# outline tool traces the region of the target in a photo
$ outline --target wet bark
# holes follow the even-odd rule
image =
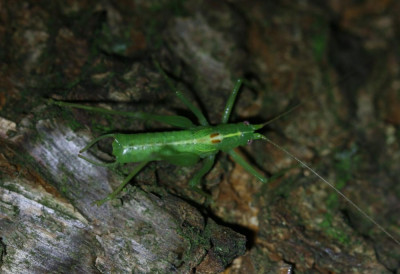
[[[261,132],[312,166],[398,239],[399,235],[399,113],[397,28],[400,5],[396,2],[350,1],[339,3],[240,1],[190,1],[82,2],[0,2],[0,134],[1,138],[0,221],[0,265],[3,272],[75,270],[79,272],[177,272],[216,273],[228,267],[232,273],[262,273],[294,270],[300,272],[382,273],[399,271],[400,258],[399,246],[341,199],[294,160],[267,143],[255,142],[239,151],[271,179],[263,185],[224,155],[219,155],[213,169],[203,180],[202,190],[211,196],[211,201],[188,188],[187,182],[200,166],[178,167],[162,162],[149,164],[114,201],[97,208],[92,202],[105,196],[118,186],[132,166],[113,169],[94,166],[77,157],[78,152],[94,137],[109,132],[153,132],[173,129],[160,123],[121,118],[48,105],[46,99],[51,98],[121,110],[184,115],[197,122],[195,118],[174,95],[154,65],[153,60],[159,62],[178,89],[183,91],[206,115],[212,124],[220,123],[224,106],[236,79],[242,76],[245,80],[230,121],[263,122],[301,102],[300,108],[270,124]],[[86,155],[100,161],[110,161],[110,147],[106,139]],[[243,256],[245,242],[247,251]]]

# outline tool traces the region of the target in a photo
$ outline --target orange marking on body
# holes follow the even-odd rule
[[[218,140],[212,140],[211,142],[215,144],[216,143],[220,143],[221,141],[217,139]]]
[[[220,133],[212,133],[214,134],[210,134],[210,138],[212,138],[220,135],[218,134]]]

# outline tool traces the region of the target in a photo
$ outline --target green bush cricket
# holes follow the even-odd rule
[[[275,120],[293,110],[296,106],[273,119],[265,123],[253,125],[247,122],[235,123],[228,123],[237,95],[243,82],[241,79],[237,80],[224,109],[221,124],[217,125],[210,125],[201,110],[192,104],[181,92],[177,91],[158,63],[154,63],[163,75],[171,89],[175,90],[175,94],[180,100],[196,117],[200,125],[195,125],[187,117],[175,115],[169,116],[152,114],[140,112],[130,112],[111,110],[67,102],[50,100],[50,103],[65,107],[77,108],[107,114],[124,116],[139,119],[161,122],[172,126],[181,128],[183,130],[151,133],[123,134],[117,133],[106,134],[94,139],[79,152],[82,153],[101,140],[107,138],[113,138],[112,153],[116,161],[112,163],[98,163],[79,154],[80,157],[95,165],[106,166],[129,163],[138,163],[130,173],[114,191],[103,199],[95,202],[99,206],[110,200],[115,199],[130,180],[135,176],[151,161],[165,161],[178,166],[192,166],[202,160],[204,164],[189,181],[189,186],[193,189],[202,193],[198,187],[202,178],[212,169],[217,153],[221,151],[228,153],[232,159],[260,181],[266,183],[268,179],[247,162],[244,158],[234,151],[234,148],[249,144],[254,140],[265,140],[295,160],[329,186],[345,200],[395,242],[400,245],[399,241],[350,199],[308,165],[268,138],[256,131]]]
[[[265,139],[266,137],[255,131],[263,127],[268,123],[253,125],[247,122],[235,123],[228,123],[232,108],[243,81],[239,78],[227,102],[221,124],[214,126],[210,126],[202,112],[187,100],[181,92],[175,91],[178,97],[196,116],[201,126],[197,126],[184,116],[165,116],[142,113],[129,113],[58,101],[51,101],[56,105],[83,109],[110,114],[114,114],[157,121],[177,127],[183,128],[183,130],[152,133],[124,134],[113,133],[100,136],[92,141],[79,152],[83,153],[100,140],[106,138],[113,138],[112,151],[116,162],[107,164],[97,163],[81,155],[80,157],[96,165],[110,165],[134,162],[139,163],[118,188],[104,199],[97,202],[98,206],[114,198],[131,179],[149,162],[163,160],[175,165],[184,166],[192,166],[203,158],[204,166],[189,180],[189,186],[196,189],[202,178],[213,166],[216,154],[220,151],[226,152],[247,171],[263,182],[267,182],[267,178],[255,169],[238,154],[233,149],[247,144],[258,139]]]

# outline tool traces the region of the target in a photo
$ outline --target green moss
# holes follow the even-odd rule
[[[328,41],[328,37],[327,28],[320,23],[315,27],[318,28],[318,32],[314,34],[311,40],[312,44],[313,53],[314,57],[317,62],[321,62],[324,58],[326,53]]]
[[[346,185],[346,183],[352,179],[355,172],[358,169],[361,162],[361,157],[357,154],[358,148],[354,143],[350,149],[340,151],[335,154],[335,160],[336,160],[335,164],[336,184],[336,188],[341,189]]]
[[[79,220],[66,209],[59,204],[50,199],[46,198],[42,198],[44,199],[40,199],[38,202],[47,207],[53,209],[57,212],[57,214],[64,216],[62,217],[64,218],[72,220]]]
[[[177,233],[184,239],[188,246],[185,250],[184,254],[182,256],[181,261],[185,262],[186,261],[191,261],[195,250],[200,247],[201,247],[207,250],[210,248],[211,244],[209,239],[210,235],[210,231],[206,229],[202,232],[197,228],[191,227],[193,226],[188,226],[182,227],[181,224],[176,223],[177,225]]]
[[[333,226],[333,217],[334,216],[329,213],[324,214],[324,218],[323,222],[319,225],[322,230],[323,228],[324,233],[344,245],[348,245],[350,242],[350,237],[343,231],[339,230],[339,228]]]

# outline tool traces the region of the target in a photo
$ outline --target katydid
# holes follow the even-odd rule
[[[226,152],[240,165],[248,172],[264,183],[269,180],[258,171],[237,153],[234,148],[248,144],[255,140],[261,139],[266,141],[292,158],[327,184],[345,200],[395,242],[400,245],[399,241],[338,189],[305,163],[257,131],[274,120],[294,109],[294,108],[265,123],[253,125],[247,122],[237,123],[228,123],[233,106],[242,83],[241,79],[237,80],[224,109],[221,125],[210,125],[201,110],[195,106],[180,92],[176,90],[168,78],[156,62],[156,65],[167,81],[169,86],[174,89],[176,95],[196,117],[200,125],[194,125],[188,118],[181,116],[167,116],[138,112],[130,112],[118,111],[60,101],[49,100],[51,103],[59,106],[77,108],[109,114],[156,121],[181,128],[183,130],[152,133],[122,134],[115,133],[102,135],[92,141],[79,152],[83,153],[103,138],[113,138],[112,153],[115,157],[115,163],[97,163],[79,154],[80,157],[95,165],[105,166],[135,162],[139,163],[115,190],[105,198],[95,202],[99,206],[110,200],[115,199],[129,181],[136,175],[151,161],[165,161],[178,166],[191,166],[203,159],[203,165],[189,181],[189,187],[201,192],[198,188],[201,180],[212,168],[218,151]]]
[[[255,169],[232,149],[245,145],[256,139],[265,139],[266,137],[255,131],[265,126],[268,123],[253,125],[247,122],[228,124],[229,117],[238,92],[243,81],[239,78],[227,102],[221,124],[214,126],[210,126],[202,112],[192,104],[188,100],[180,91],[174,91],[178,97],[195,115],[199,121],[200,126],[196,126],[188,118],[181,116],[165,116],[142,113],[130,113],[71,103],[51,100],[51,102],[58,105],[95,111],[110,114],[114,114],[157,121],[183,128],[183,130],[152,133],[124,134],[109,134],[103,135],[93,140],[79,152],[83,153],[100,140],[113,137],[112,150],[116,162],[107,164],[97,163],[81,155],[80,157],[96,165],[110,165],[134,162],[140,163],[129,175],[118,188],[104,199],[97,202],[98,206],[114,198],[131,179],[150,161],[166,161],[174,165],[189,166],[196,164],[199,160],[204,159],[204,166],[189,180],[189,186],[196,189],[202,178],[213,166],[216,154],[220,151],[226,152],[249,172],[263,182],[267,182],[267,178]]]

